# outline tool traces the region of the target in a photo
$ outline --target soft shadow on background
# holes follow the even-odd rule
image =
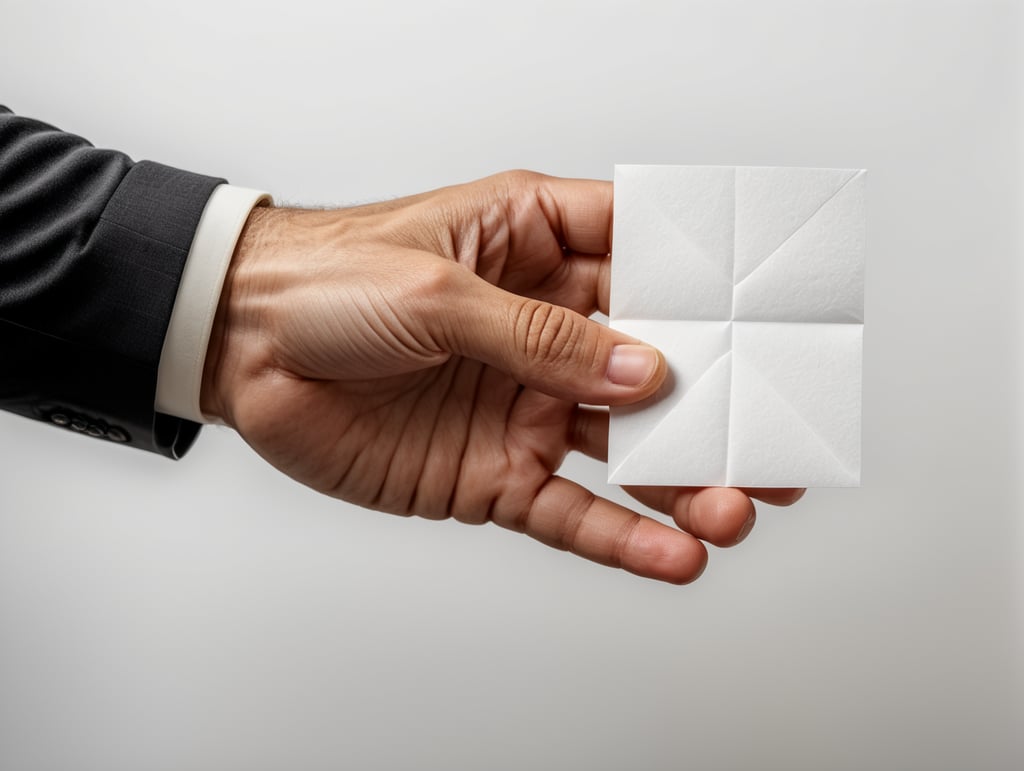
[[[615,162],[834,166],[869,168],[869,243],[864,409],[864,487],[856,490],[813,490],[791,511],[765,507],[749,540],[735,551],[713,550],[705,577],[690,587],[660,586],[550,550],[498,528],[394,519],[316,496],[266,466],[228,429],[207,429],[188,458],[176,464],[0,413],[0,767],[20,770],[433,769],[1009,769],[1023,763],[1020,452],[1019,448],[1024,140],[1020,2],[472,2],[330,3],[5,2],[1,12],[0,103],[132,154],[272,191],[280,203],[347,204],[407,194],[519,166],[564,175],[610,178]],[[602,465],[573,457],[567,471],[609,495]]]

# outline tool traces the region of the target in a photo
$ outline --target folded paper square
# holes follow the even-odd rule
[[[671,373],[658,395],[640,404],[612,409],[609,443],[609,481],[617,484],[716,485],[771,487],[856,486],[860,481],[860,418],[864,253],[864,171],[858,170],[725,167],[617,166],[610,325],[662,349]]]

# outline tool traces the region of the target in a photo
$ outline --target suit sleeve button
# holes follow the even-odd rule
[[[95,424],[89,424],[86,429],[87,436],[96,437],[100,437],[104,436],[104,430],[99,426]]]
[[[106,437],[112,441],[122,443],[128,441],[128,435],[123,429],[116,427],[111,427],[106,430]]]
[[[70,423],[70,428],[75,431],[84,432],[89,427],[87,421],[81,418],[73,418]]]
[[[57,412],[50,415],[50,420],[53,424],[66,427],[70,424],[71,420],[67,414],[59,412]]]

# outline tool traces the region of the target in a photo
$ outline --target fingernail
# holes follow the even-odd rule
[[[752,512],[738,534],[735,541],[737,544],[743,541],[751,531],[756,521],[756,513]]]
[[[658,355],[655,349],[645,345],[620,344],[613,347],[606,375],[609,381],[616,384],[626,386],[639,386],[650,380],[658,366]]]

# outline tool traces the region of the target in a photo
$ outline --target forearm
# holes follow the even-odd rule
[[[172,456],[180,455],[198,428],[177,419],[160,416],[153,408],[157,371],[169,317],[192,238],[209,195],[221,181],[148,162],[134,163],[122,153],[94,148],[83,139],[5,110],[0,111],[0,350],[4,363],[0,378],[0,408]]]

